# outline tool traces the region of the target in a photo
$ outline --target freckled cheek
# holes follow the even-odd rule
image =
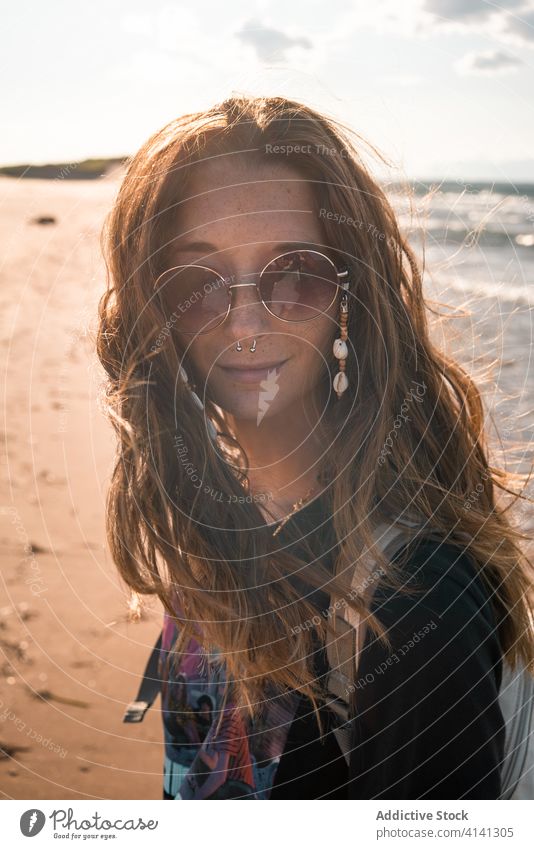
[[[337,333],[337,326],[334,317],[324,318],[309,334],[306,341],[307,355],[312,362],[320,364],[328,363],[332,350],[333,341],[336,337]]]
[[[195,367],[202,379],[212,379],[217,370],[217,364],[225,359],[219,348],[211,348],[207,345],[201,343],[191,350],[191,357]]]
[[[329,322],[320,328],[314,328],[314,332],[310,332],[295,339],[294,353],[289,365],[291,370],[289,374],[290,382],[296,381],[303,389],[305,383],[307,388],[311,385],[315,385],[317,381],[324,378],[329,367],[330,361],[333,357],[332,346],[336,330],[333,323]]]
[[[204,380],[217,358],[217,354],[211,354],[209,346],[203,341],[195,341],[191,342],[191,338],[177,336],[177,346],[180,358],[182,359],[189,374]]]

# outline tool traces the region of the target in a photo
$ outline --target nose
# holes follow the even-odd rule
[[[235,276],[228,288],[230,293],[231,307],[226,322],[232,334],[239,338],[259,334],[267,328],[270,320],[270,315],[263,305],[256,284],[258,277],[258,273],[250,273]]]

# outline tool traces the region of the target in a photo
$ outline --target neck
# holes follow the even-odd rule
[[[326,447],[319,437],[317,430],[317,405],[311,396],[303,396],[290,409],[286,408],[279,413],[264,418],[259,425],[253,420],[229,416],[229,420],[239,442],[247,454],[249,465],[250,494],[266,493],[265,504],[269,510],[275,509],[279,512],[289,509],[297,499],[305,495],[312,486],[318,493],[320,486],[317,481],[321,459]]]

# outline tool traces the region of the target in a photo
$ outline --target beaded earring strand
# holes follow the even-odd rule
[[[346,361],[348,354],[348,348],[347,344],[348,332],[347,328],[348,322],[348,295],[346,291],[343,294],[340,305],[340,315],[339,319],[340,327],[340,337],[334,341],[333,348],[334,355],[338,361],[339,370],[333,380],[333,388],[339,400],[348,387],[348,379],[346,373]]]

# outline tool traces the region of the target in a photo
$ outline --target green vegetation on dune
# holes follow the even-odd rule
[[[87,159],[79,162],[61,163],[38,165],[25,164],[0,167],[0,174],[13,177],[24,178],[61,179],[95,179],[101,177],[111,168],[126,163],[128,156],[114,158]]]

